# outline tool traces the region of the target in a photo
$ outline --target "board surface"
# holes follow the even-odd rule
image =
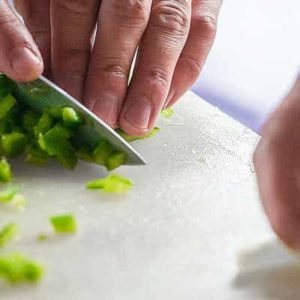
[[[16,181],[29,200],[28,208],[23,214],[1,209],[0,226],[10,221],[17,221],[22,227],[21,239],[7,247],[4,251],[21,251],[44,262],[47,267],[47,274],[39,286],[10,287],[0,284],[0,299],[13,300],[64,300],[99,299],[104,300],[203,299],[210,300],[295,299],[299,295],[298,280],[299,270],[285,250],[277,244],[260,207],[251,159],[253,150],[258,140],[258,136],[189,92],[175,108],[175,114],[172,118],[160,120],[161,131],[156,137],[134,144],[150,163],[143,167],[123,167],[117,172],[134,180],[135,187],[127,196],[113,196],[85,190],[85,181],[105,176],[105,172],[97,167],[83,164],[72,173],[55,165],[45,169],[33,168],[18,162],[14,166]],[[36,240],[37,235],[49,229],[48,216],[63,212],[73,212],[77,217],[81,229],[77,235],[65,237],[53,237],[43,243]],[[239,250],[250,250],[237,261]],[[255,250],[250,249],[258,244]]]

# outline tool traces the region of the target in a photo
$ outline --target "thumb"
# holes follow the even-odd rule
[[[0,0],[0,72],[17,81],[30,81],[36,79],[43,71],[43,63],[41,55],[30,34],[26,28],[9,6],[6,0]]]

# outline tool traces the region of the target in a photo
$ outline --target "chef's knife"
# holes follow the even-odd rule
[[[80,140],[87,141],[92,144],[98,143],[100,137],[107,139],[114,148],[125,153],[127,158],[126,164],[131,165],[141,165],[146,164],[145,160],[140,153],[139,153],[103,121],[66,92],[49,80],[42,76],[40,76],[38,80],[26,83],[18,83],[15,92],[19,99],[35,109],[41,110],[56,107],[64,107],[66,106],[71,107],[78,112],[84,117],[88,124],[82,127],[79,136]]]

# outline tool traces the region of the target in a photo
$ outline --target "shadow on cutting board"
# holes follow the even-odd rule
[[[260,299],[293,300],[300,300],[300,260],[298,256],[294,254],[284,246],[278,240],[274,240],[263,244],[251,250],[244,251],[237,256],[239,271],[233,281],[234,288],[248,292],[255,297]]]

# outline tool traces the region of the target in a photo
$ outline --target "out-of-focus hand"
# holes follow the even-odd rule
[[[45,74],[78,99],[113,127],[120,127],[129,134],[142,135],[153,127],[160,110],[175,103],[178,99],[194,82],[198,76],[214,40],[218,13],[223,0],[75,0],[15,0],[16,7],[22,16],[42,55],[45,68]],[[40,55],[29,34],[8,8],[7,4],[2,0],[0,12],[0,71],[17,80],[30,80],[42,73],[43,63],[38,59]],[[129,87],[128,80],[130,69],[137,47],[139,47],[136,66]],[[20,46],[23,50],[23,56],[13,54]],[[93,48],[91,41],[95,33],[95,43]]]
[[[288,245],[296,250],[300,253],[300,149],[300,77],[291,91],[282,103],[269,119],[263,129],[262,133],[262,137],[255,153],[254,161],[258,179],[259,190],[264,208],[274,230],[280,238]]]

